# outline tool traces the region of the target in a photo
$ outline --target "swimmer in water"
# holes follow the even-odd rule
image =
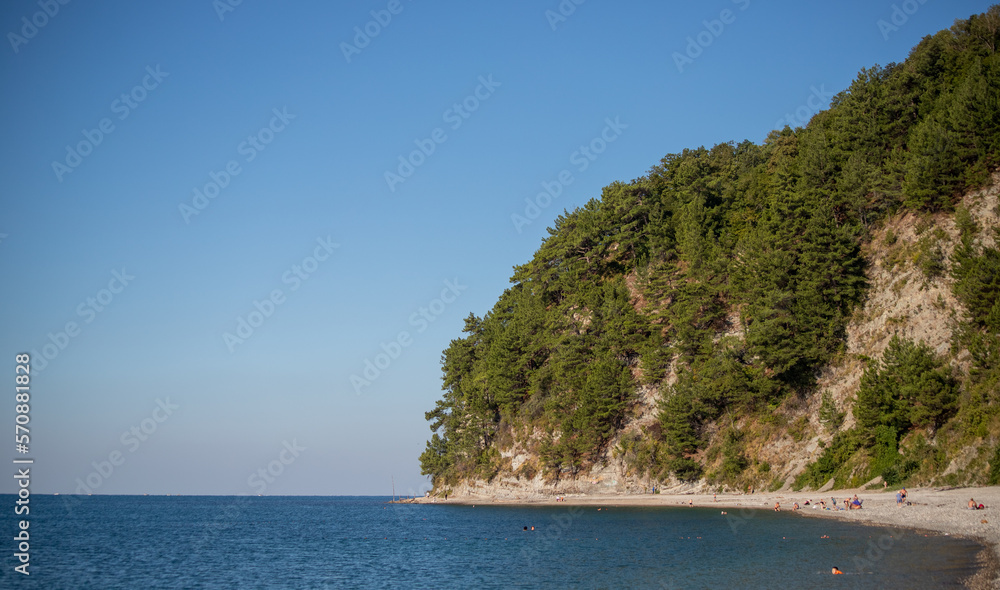
[[[834,566],[832,569],[832,574],[836,575],[839,574],[843,574],[843,573],[838,567]]]

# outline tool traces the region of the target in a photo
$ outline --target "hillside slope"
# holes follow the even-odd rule
[[[1000,476],[1000,374],[1000,253],[996,251],[998,165],[1000,158],[1000,6],[924,39],[904,63],[867,69],[805,128],[774,131],[761,146],[745,141],[669,154],[643,178],[606,187],[601,198],[560,217],[531,261],[515,269],[512,285],[485,317],[467,317],[464,336],[453,341],[443,356],[443,397],[427,416],[434,434],[421,457],[423,472],[432,477],[436,492],[474,487],[499,496],[700,486],[724,488],[853,485],[881,477],[890,482],[982,483]]]

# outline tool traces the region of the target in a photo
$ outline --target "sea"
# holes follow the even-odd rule
[[[490,505],[396,504],[383,497],[136,496],[43,496],[31,495],[26,548],[29,575],[17,572],[19,517],[14,514],[15,495],[0,496],[0,521],[2,561],[0,589],[156,589],[499,588],[688,589],[797,588],[920,589],[961,588],[961,581],[975,572],[974,556],[983,546],[968,539],[762,510],[676,507],[648,508],[551,505],[514,507]],[[834,577],[833,566],[845,573]]]

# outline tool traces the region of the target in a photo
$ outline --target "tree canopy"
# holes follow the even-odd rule
[[[867,68],[804,128],[773,130],[762,144],[729,142],[667,155],[640,179],[607,185],[600,198],[558,216],[531,260],[514,268],[510,287],[484,317],[468,316],[462,337],[453,340],[442,356],[443,396],[426,416],[434,433],[421,457],[422,470],[438,485],[470,478],[488,479],[506,467],[500,451],[516,446],[541,458],[530,467],[553,477],[574,474],[598,461],[632,411],[639,386],[659,387],[663,400],[657,429],[644,434],[641,470],[698,475],[691,458],[703,444],[705,427],[729,415],[765,412],[790,394],[813,391],[817,371],[844,347],[847,319],[867,290],[862,246],[882,219],[901,211],[933,212],[952,209],[963,192],[982,183],[1000,160],[1000,7],[995,7],[920,41],[905,62]],[[924,346],[895,339],[880,364],[866,371],[859,397],[858,424],[871,439],[919,425],[939,426],[955,412],[957,384]],[[997,334],[1000,275],[995,249],[982,252],[969,246],[957,255],[957,292],[976,318],[968,332]],[[746,467],[735,433],[729,438],[729,470]],[[980,353],[994,359],[999,349],[986,343]],[[857,448],[843,436],[837,449]],[[669,386],[664,379],[672,369],[678,378]]]

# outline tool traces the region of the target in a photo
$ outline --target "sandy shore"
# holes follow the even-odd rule
[[[685,494],[609,495],[565,495],[563,501],[557,503],[554,496],[537,496],[498,500],[487,497],[451,497],[447,500],[430,498],[419,498],[413,501],[420,503],[519,505],[654,506],[680,506],[772,509],[777,501],[783,510],[790,510],[796,501],[801,508],[806,500],[830,502],[832,496],[840,502],[857,494],[863,501],[863,510],[833,511],[804,507],[796,513],[806,516],[825,517],[939,532],[945,534],[976,538],[989,548],[980,553],[981,572],[968,583],[972,589],[1000,588],[1000,487],[978,488],[907,488],[909,505],[901,507],[896,505],[895,490],[877,492],[853,489],[823,492],[780,492],[745,494],[720,494],[716,496],[693,493]],[[970,510],[967,505],[971,497],[987,507],[983,510]]]

